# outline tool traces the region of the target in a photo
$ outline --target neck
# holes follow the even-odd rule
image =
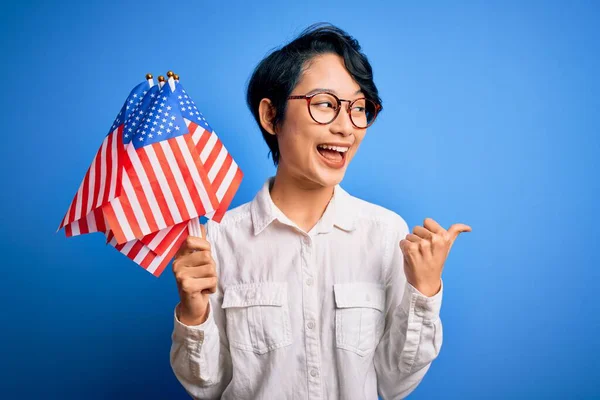
[[[334,187],[324,187],[289,175],[284,172],[282,168],[278,168],[270,194],[273,202],[288,218],[306,232],[310,231],[316,224],[323,214],[333,195]]]

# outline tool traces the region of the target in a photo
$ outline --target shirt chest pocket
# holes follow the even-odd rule
[[[292,344],[291,325],[287,292],[287,282],[260,282],[259,283],[245,284],[227,287],[224,292],[222,307],[225,311],[227,323],[227,334],[231,346],[238,349],[262,354]]]
[[[359,282],[335,284],[334,289],[336,308],[335,313],[336,344],[337,348],[351,351],[361,356],[365,356],[375,349],[384,324],[385,291],[382,285],[373,283]]]

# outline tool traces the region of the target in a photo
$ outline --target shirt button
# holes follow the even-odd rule
[[[310,375],[313,377],[317,377],[318,375],[318,371],[316,369],[312,369],[310,372]]]
[[[312,278],[308,278],[306,281],[306,283],[308,286],[312,286],[314,282]]]
[[[315,327],[315,323],[313,321],[309,321],[307,325],[310,330],[311,328],[311,330]]]

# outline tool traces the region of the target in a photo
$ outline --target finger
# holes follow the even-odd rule
[[[434,233],[441,233],[445,232],[445,230],[441,225],[431,218],[426,218],[423,225],[425,228]]]
[[[180,286],[182,291],[188,294],[198,293],[207,290],[212,293],[216,290],[217,282],[217,277],[208,277],[206,278],[186,279],[182,280]]]
[[[453,224],[448,230],[449,235],[450,233],[451,243],[453,243],[461,232],[471,232],[472,230],[473,229],[469,226],[461,223],[457,224]]]
[[[423,239],[418,236],[414,234],[410,233],[406,236],[406,238],[405,239],[411,242],[417,243],[421,241]]]
[[[433,233],[427,229],[423,227],[419,226],[415,226],[412,233],[423,239],[430,240],[432,239],[433,235]]]
[[[212,265],[206,265],[196,268],[185,268],[175,271],[175,280],[178,282],[182,282],[188,279],[195,279],[212,278],[217,277],[217,273]]]
[[[210,251],[205,250],[201,251],[197,251],[191,254],[186,255],[181,258],[182,265],[186,267],[190,267],[192,268],[214,263],[214,261]]]
[[[207,233],[205,225],[201,224],[200,223],[202,238],[208,239],[207,238]]]
[[[183,256],[192,253],[196,251],[210,250],[210,243],[206,239],[192,236],[190,235],[184,240],[178,253],[179,256]]]

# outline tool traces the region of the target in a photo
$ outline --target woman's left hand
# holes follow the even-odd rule
[[[399,244],[404,256],[404,269],[408,282],[424,295],[430,297],[438,293],[441,288],[441,276],[444,264],[451,248],[458,235],[463,232],[471,232],[471,227],[464,224],[454,224],[447,230],[441,227],[437,222],[430,218],[425,218],[423,226],[416,226]]]

